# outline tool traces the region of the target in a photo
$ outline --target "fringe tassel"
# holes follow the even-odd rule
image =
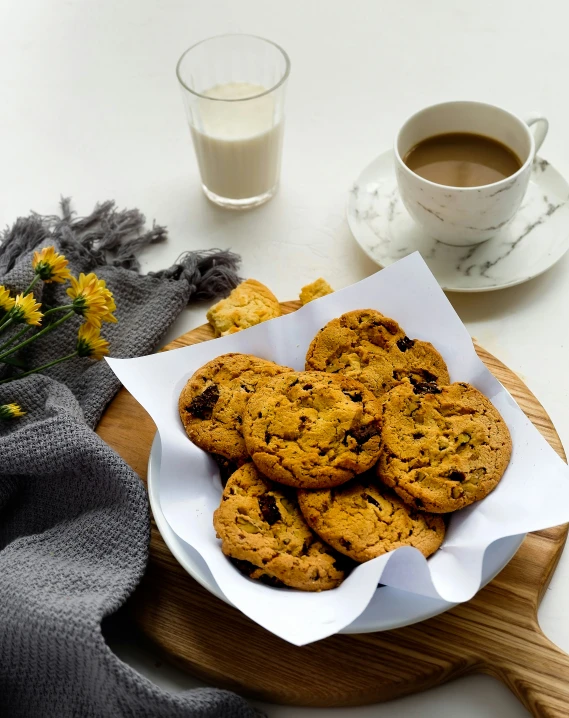
[[[187,252],[180,256],[175,264],[168,269],[153,273],[149,273],[150,276],[176,280],[184,279],[188,282],[192,298],[197,301],[211,300],[228,293],[242,281],[236,271],[241,261],[240,256],[228,250],[213,249],[209,250]]]
[[[69,259],[83,264],[90,269],[105,266],[118,267],[139,273],[140,269],[138,254],[147,246],[165,241],[167,237],[166,227],[154,223],[151,229],[144,231],[145,216],[138,209],[117,211],[115,201],[107,201],[96,205],[94,211],[86,217],[76,217],[69,197],[60,200],[61,215],[44,216],[34,213],[27,217],[17,219],[13,226],[3,232],[0,247],[0,276],[11,270],[21,255],[56,241],[60,249]],[[186,281],[189,286],[189,299],[198,301],[211,300],[228,293],[242,281],[236,273],[241,261],[239,255],[227,250],[212,249],[201,251],[190,251],[183,254],[172,267],[149,274],[160,279]]]

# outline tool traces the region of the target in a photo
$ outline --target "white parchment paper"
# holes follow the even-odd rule
[[[173,531],[199,552],[208,565],[218,585],[229,601],[258,624],[293,644],[303,645],[336,633],[364,612],[379,583],[452,602],[467,601],[480,589],[482,562],[487,547],[498,538],[538,530],[569,521],[569,470],[518,407],[512,397],[477,358],[469,334],[418,253],[414,254],[362,281],[305,306],[293,314],[275,319],[234,335],[164,353],[133,359],[108,359],[109,364],[124,385],[151,415],[160,433],[162,452],[158,490],[161,508]],[[178,415],[178,396],[189,377],[206,362],[226,352],[245,352],[303,371],[305,353],[315,333],[330,320],[347,311],[362,308],[374,308],[398,321],[410,337],[431,341],[446,360],[452,381],[471,382],[491,400],[504,418],[512,435],[514,454],[500,485],[485,499],[452,516],[443,547],[427,561],[415,548],[405,547],[358,566],[339,588],[317,594],[269,587],[243,577],[222,554],[212,523],[213,512],[219,503],[222,488],[216,467],[208,455],[189,442]]]

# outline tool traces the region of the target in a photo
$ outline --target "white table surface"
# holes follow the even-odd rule
[[[0,73],[0,226],[29,211],[54,212],[60,194],[73,196],[76,210],[87,213],[96,201],[112,198],[121,206],[136,207],[170,228],[170,240],[144,254],[144,270],[170,265],[183,250],[227,246],[243,255],[242,274],[266,282],[281,300],[294,298],[301,286],[322,274],[338,289],[376,271],[351,237],[345,219],[346,190],[364,165],[390,145],[396,129],[408,114],[424,105],[449,99],[476,99],[500,104],[522,114],[537,109],[547,114],[552,127],[541,154],[569,175],[569,93],[567,89],[569,6],[562,0],[431,0],[311,0],[266,1],[260,0],[138,0],[124,3],[116,0],[0,0],[1,52]],[[177,58],[186,47],[202,38],[225,32],[248,32],[273,39],[286,49],[292,59],[281,191],[270,204],[249,213],[233,214],[215,208],[203,198],[174,71]],[[477,341],[519,373],[550,414],[566,446],[569,435],[567,348],[569,344],[569,254],[552,271],[524,285],[487,295],[452,295],[448,296]],[[505,688],[489,677],[475,676],[391,704],[355,709],[315,710],[265,705],[271,718],[442,716],[519,718],[528,714]],[[547,636],[569,652],[569,559],[566,551],[538,613]],[[117,640],[115,648],[122,658],[161,685],[178,689],[198,683],[160,662],[143,643]],[[204,321],[205,308],[185,310],[167,337],[172,338]]]

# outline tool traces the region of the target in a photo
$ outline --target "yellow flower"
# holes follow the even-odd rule
[[[70,277],[71,287],[67,289],[67,293],[72,299],[72,306],[75,312],[85,317],[88,323],[100,329],[102,322],[117,322],[116,318],[111,314],[116,308],[112,294],[106,287],[104,280],[99,280],[94,273],[85,274],[81,273],[78,279]]]
[[[14,306],[15,300],[11,297],[9,292],[4,286],[0,285],[0,309],[3,309],[5,311],[9,311]]]
[[[26,295],[18,294],[15,299],[14,305],[10,312],[10,317],[17,323],[26,323],[31,325],[40,326],[43,315],[39,310],[42,305],[36,301],[32,293]]]
[[[79,328],[76,349],[77,352],[80,357],[89,357],[96,360],[101,360],[104,356],[109,354],[109,343],[100,336],[100,329],[86,322]]]
[[[116,304],[112,293],[106,286],[106,282],[103,280],[98,280],[99,286],[101,290],[107,301],[107,306],[108,310],[106,314],[101,317],[102,321],[110,323],[117,323],[116,317],[112,314],[116,309]]]
[[[0,405],[0,419],[10,419],[19,417],[23,416],[27,413],[22,410],[20,406],[14,403],[9,403],[11,404]]]
[[[39,252],[34,252],[32,263],[35,273],[39,275],[42,280],[47,283],[55,282],[59,283],[63,283],[69,279],[71,275],[70,270],[67,268],[68,262],[64,256],[56,253],[54,246],[44,248]]]

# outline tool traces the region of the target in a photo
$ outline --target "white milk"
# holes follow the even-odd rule
[[[274,123],[275,103],[271,93],[241,102],[216,102],[200,98],[196,121],[199,128],[191,127],[192,136],[203,184],[212,192],[222,197],[232,199],[245,199],[260,196],[274,187],[279,179],[283,129],[282,122]],[[206,97],[236,100],[254,96],[266,91],[264,87],[252,84],[235,82],[215,86],[202,93]]]

